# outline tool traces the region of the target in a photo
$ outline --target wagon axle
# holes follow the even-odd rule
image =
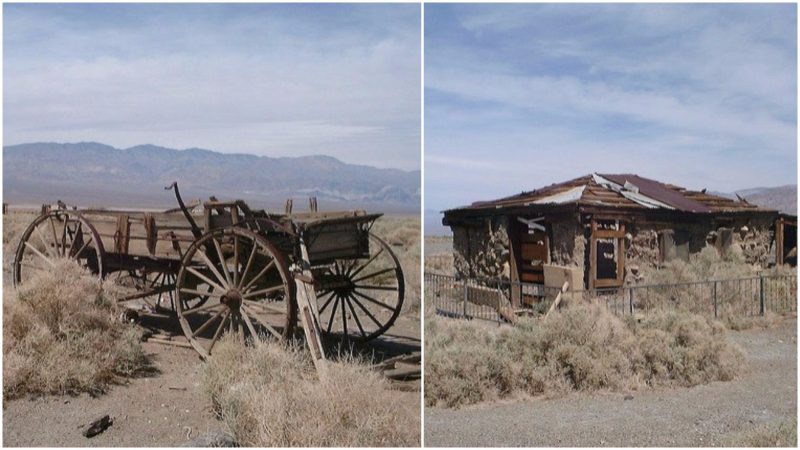
[[[344,275],[330,275],[325,277],[319,284],[319,288],[323,291],[330,290],[334,291],[338,295],[351,295],[356,285],[352,282],[352,279]]]
[[[221,297],[220,302],[225,305],[232,310],[239,309],[243,301],[243,295],[236,289],[232,289],[227,292]]]

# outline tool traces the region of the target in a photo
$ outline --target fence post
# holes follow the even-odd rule
[[[713,290],[713,296],[714,316],[716,320],[718,317],[718,307],[717,286],[718,281],[714,281]]]
[[[633,315],[634,311],[634,291],[633,287],[629,287],[629,307],[630,315]]]
[[[497,295],[497,301],[498,311],[500,307],[501,307],[503,298],[501,281],[499,278],[496,283]],[[495,316],[497,319],[497,324],[498,328],[501,325],[502,321],[502,317],[498,317],[498,315],[496,312]]]
[[[462,310],[463,316],[465,320],[467,317],[467,308],[468,288],[467,281],[465,278],[464,283],[463,306],[463,312]]]
[[[759,277],[760,283],[760,315],[763,316],[765,315],[765,297],[764,282],[764,278],[765,277],[761,276]]]

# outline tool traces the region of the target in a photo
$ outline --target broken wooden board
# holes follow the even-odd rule
[[[327,378],[327,362],[322,343],[317,300],[306,246],[302,237],[299,245],[302,259],[299,263],[304,266],[295,271],[294,278],[296,286],[296,294],[298,306],[298,310],[306,339],[318,375],[322,381]]]
[[[547,318],[560,304],[564,294],[566,293],[569,288],[569,282],[565,281],[553,302],[545,315],[544,314],[543,320],[547,319]]]
[[[544,284],[546,288],[561,288],[565,282],[569,283],[570,289],[574,291],[583,285],[583,274],[580,268],[563,266],[551,264],[544,264]]]

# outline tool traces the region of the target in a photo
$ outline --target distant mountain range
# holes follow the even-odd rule
[[[736,199],[737,194],[749,202],[765,208],[775,209],[788,214],[797,215],[797,185],[791,184],[775,187],[762,187],[740,190],[733,193],[711,192],[714,194],[733,199]]]
[[[213,195],[220,199],[244,199],[257,207],[282,208],[287,198],[294,198],[295,211],[305,209],[304,197],[317,196],[320,209],[365,209],[389,212],[418,212],[420,208],[420,171],[406,171],[348,164],[328,156],[281,157],[276,158],[242,154],[225,154],[198,148],[179,150],[149,145],[120,149],[98,143],[89,142],[72,144],[44,143],[23,144],[4,147],[3,164],[4,202],[17,203],[53,202],[58,199],[83,206],[172,206],[175,202],[173,194],[162,189],[177,180],[185,200]]]

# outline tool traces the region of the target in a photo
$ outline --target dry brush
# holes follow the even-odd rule
[[[56,394],[86,392],[97,393],[105,391],[108,386],[148,368],[148,362],[140,343],[139,334],[133,326],[122,323],[119,319],[114,300],[102,282],[72,261],[59,261],[51,272],[43,272],[16,290],[6,290],[4,294],[3,315],[3,398],[12,398],[27,394]]]
[[[309,354],[299,346],[286,346],[276,343],[267,343],[251,348],[244,348],[232,339],[224,338],[205,368],[204,386],[214,406],[238,444],[244,446],[293,447],[350,447],[419,446],[419,411],[416,396],[409,396],[389,389],[388,382],[363,362],[352,359],[330,363],[327,378],[319,381]]]
[[[588,391],[601,390],[627,391],[653,386],[691,386],[717,380],[730,380],[735,376],[743,361],[743,351],[727,341],[724,326],[696,315],[682,312],[663,312],[637,322],[633,319],[623,320],[613,315],[600,305],[576,305],[550,316],[547,320],[524,320],[514,327],[488,327],[482,324],[431,317],[426,318],[425,399],[429,406],[455,407],[500,398],[521,395],[535,396],[539,395],[556,396],[572,391]]]

